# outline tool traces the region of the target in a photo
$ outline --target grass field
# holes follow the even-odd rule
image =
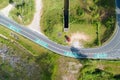
[[[91,1],[85,0],[87,1],[79,0],[70,0],[69,19],[70,17],[69,24],[69,31],[67,32],[63,32],[63,15],[64,1],[59,0],[55,1],[57,0],[48,1],[50,0],[43,0],[43,14],[41,20],[42,31],[51,39],[54,41],[56,41],[58,43],[66,45],[65,38],[64,36],[66,35],[71,36],[71,34],[76,33],[76,32],[83,33],[87,34],[90,38],[89,41],[83,41],[84,46],[87,47],[91,47],[100,45],[100,44],[105,42],[110,37],[114,30],[115,26],[115,4],[114,0],[108,1],[108,0],[104,2],[108,5],[105,6],[101,4],[102,1],[98,0],[89,0]],[[108,15],[106,14],[111,13]],[[112,5],[109,4],[112,3]],[[58,35],[61,34],[61,36]]]
[[[0,0],[0,9],[1,9],[7,6],[9,2],[9,0]]]

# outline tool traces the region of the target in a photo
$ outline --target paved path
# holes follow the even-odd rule
[[[1,11],[3,15],[4,14],[7,18],[9,16],[9,12],[10,12],[12,8],[14,8],[13,4],[9,4],[9,5],[1,10],[0,9],[0,13]]]
[[[41,28],[40,30],[41,26],[40,28],[40,22],[42,10],[42,0],[35,0],[35,5],[36,3],[35,9],[36,9],[32,23],[29,25],[27,27],[35,31],[40,32],[41,32]]]

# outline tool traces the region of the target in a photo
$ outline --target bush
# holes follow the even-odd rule
[[[34,0],[23,1],[19,0],[20,1],[16,0],[18,1],[14,0],[12,1],[16,4],[15,9],[13,9],[10,13],[11,17],[16,21],[19,23],[26,25],[30,23],[31,23],[31,22],[33,19],[34,14],[35,10],[35,5],[34,7],[35,3],[34,5]]]

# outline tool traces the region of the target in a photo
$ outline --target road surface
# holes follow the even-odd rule
[[[16,32],[25,37],[36,43],[41,46],[52,51],[61,55],[62,55],[75,58],[85,58],[100,59],[120,59],[120,1],[118,0],[116,0],[116,20],[117,18],[116,27],[116,31],[113,38],[112,38],[110,42],[101,47],[95,48],[88,48],[78,49],[71,46],[72,47],[66,46],[64,46],[56,43],[50,40],[44,36],[23,26],[8,18],[3,15],[0,15],[0,24],[9,29]]]

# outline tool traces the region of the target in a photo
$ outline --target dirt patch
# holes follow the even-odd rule
[[[70,37],[71,41],[70,40],[69,44],[75,47],[79,48],[83,47],[83,46],[82,42],[86,41],[84,42],[89,42],[90,39],[89,36],[84,33],[76,32],[77,33],[72,33]]]
[[[80,72],[80,71],[83,66],[78,60],[69,58],[62,57],[61,56],[57,62],[60,63],[58,65],[58,69],[59,69],[57,73],[57,78],[54,80],[77,80],[79,76]],[[58,79],[58,77],[59,77],[59,78]]]
[[[100,64],[96,66],[98,67],[97,68],[101,70],[104,70],[104,65]]]

